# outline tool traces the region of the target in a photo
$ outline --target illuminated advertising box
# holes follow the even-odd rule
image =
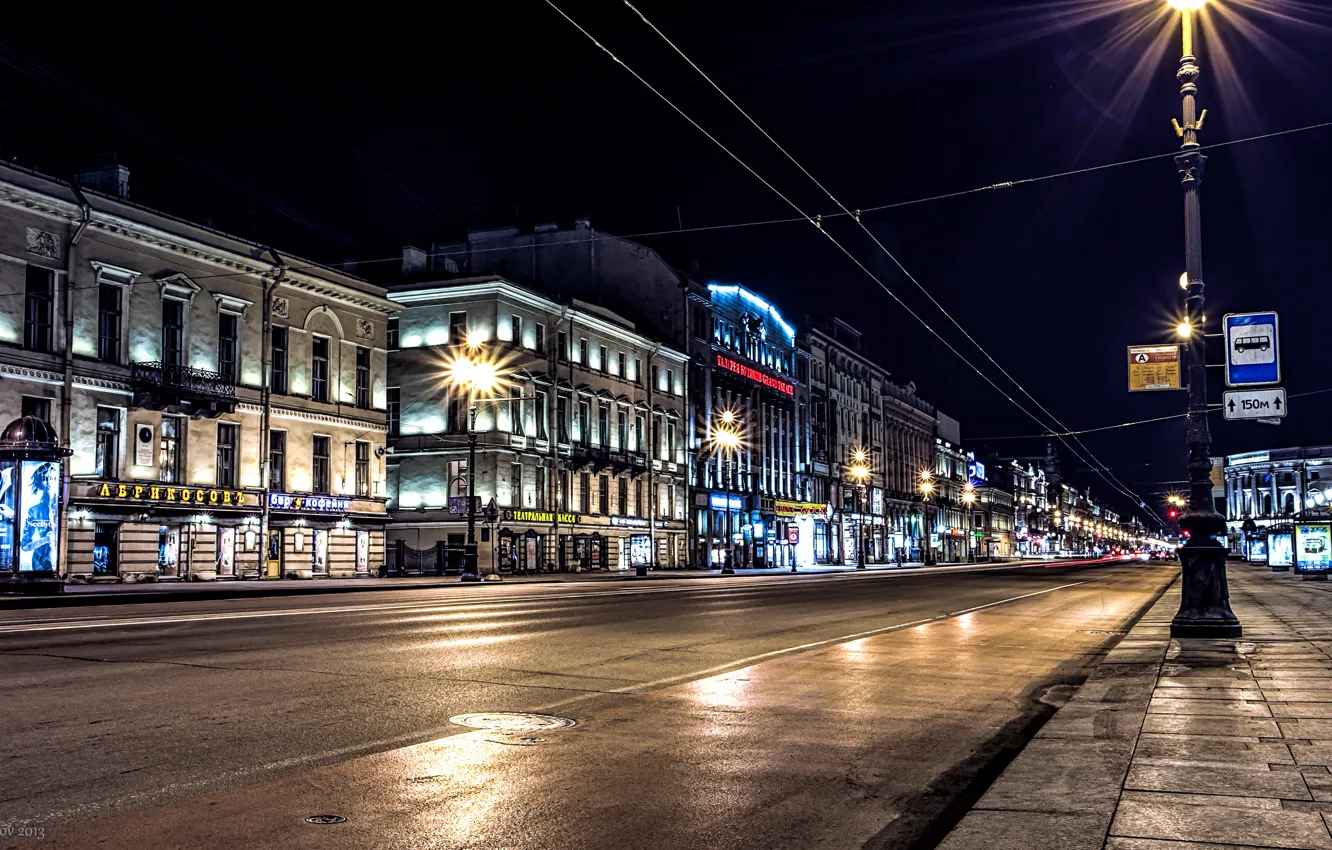
[[[1267,562],[1270,566],[1291,567],[1293,562],[1292,536],[1288,533],[1269,534],[1265,543],[1265,553]],[[1254,561],[1261,561],[1264,551],[1264,541],[1256,540],[1251,543],[1251,552],[1250,559]]]
[[[1293,544],[1296,572],[1325,572],[1332,569],[1332,523],[1296,523]]]

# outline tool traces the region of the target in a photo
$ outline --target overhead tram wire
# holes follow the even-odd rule
[[[997,183],[971,189],[942,193],[910,200],[863,208],[859,212],[864,214],[919,205],[1069,177],[1177,156],[1178,150],[1167,153],[1146,156],[1011,181]],[[589,241],[630,240],[808,222],[806,217],[789,217],[620,234],[611,234],[591,237]],[[1332,127],[1330,121],[1203,146],[1200,152]],[[512,250],[509,246],[434,252],[428,254],[427,258],[448,257]],[[335,265],[322,263],[289,266],[289,271],[327,271],[343,274],[349,273]],[[235,271],[190,276],[192,280],[253,275],[257,272]],[[357,266],[401,262],[399,254],[394,256],[355,260]],[[824,222],[851,216],[855,213],[833,212],[818,216]],[[525,246],[525,250],[554,246],[558,243],[543,243]],[[95,285],[70,287],[70,291],[97,289]],[[0,293],[0,298],[23,296],[24,292]],[[196,224],[185,220],[184,224]]]
[[[1063,432],[1064,436],[1089,434],[1186,418],[1188,414],[1182,413],[1097,427],[1075,431]],[[1046,439],[1057,435],[1052,432],[1045,432],[1040,434],[993,436],[974,438],[977,442],[1007,440]],[[1287,395],[1287,399],[1292,399],[1332,393],[1332,387],[1318,390]],[[1209,404],[1207,411],[1209,415],[1217,412],[1223,408],[1223,404]]]
[[[622,1],[631,10],[779,151],[835,204],[845,216],[850,216],[871,240],[916,287],[990,363],[1055,424],[1067,432],[1068,428],[991,355],[904,265],[863,222],[860,211],[852,212],[821,182],[702,69],[677,45],[628,0]],[[1114,489],[1138,503],[1143,504],[1142,498],[1127,488],[1074,434],[1073,438],[1096,463],[1098,475]],[[1061,442],[1071,449],[1063,436],[1058,436]]]
[[[808,214],[692,118],[573,19],[551,0],[544,0],[548,5],[592,42],[600,50],[629,73],[748,172],[813,225],[910,315],[1003,397],[1039,425],[1045,428],[1045,423],[1021,404],[974,364],[898,296],[887,285],[823,227],[821,222]],[[1089,461],[1065,441],[1065,446],[1083,463],[1091,465]],[[1144,506],[1140,499],[1138,505]]]

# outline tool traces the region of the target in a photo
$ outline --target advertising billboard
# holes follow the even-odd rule
[[[630,566],[649,566],[651,558],[650,536],[645,534],[630,535]]]
[[[1291,536],[1287,534],[1267,534],[1267,566],[1291,566],[1295,560],[1295,553],[1291,548]],[[1255,540],[1249,546],[1249,552],[1254,552],[1258,549],[1263,549],[1263,541]],[[1250,555],[1248,560],[1257,561],[1256,557]]]
[[[1296,570],[1302,572],[1322,572],[1332,569],[1332,523],[1298,523],[1295,527],[1294,543],[1295,565]]]
[[[23,460],[21,464],[20,486],[21,490],[21,513],[18,530],[19,559],[18,568],[20,572],[55,572],[57,568],[58,548],[58,523],[60,475],[60,462],[47,460]]]
[[[15,515],[16,475],[19,467],[11,462],[6,462],[0,470],[0,571],[10,571],[14,569]]]

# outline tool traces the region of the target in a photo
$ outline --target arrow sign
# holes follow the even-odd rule
[[[1223,404],[1224,416],[1226,420],[1266,420],[1283,418],[1286,414],[1287,402],[1284,388],[1256,390],[1229,391],[1224,394]]]

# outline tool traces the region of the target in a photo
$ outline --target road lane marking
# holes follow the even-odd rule
[[[794,587],[785,576],[774,576],[772,580],[744,578],[717,586],[718,579],[709,578],[672,580],[690,583],[683,587],[621,588],[540,596],[517,595],[513,598],[497,599],[491,596],[474,596],[457,599],[309,608],[298,608],[134,617],[111,619],[50,619],[42,621],[0,625],[0,634],[14,634],[116,628],[151,625],[163,625],[332,614],[351,614],[393,611],[441,612],[456,608],[474,608],[480,605],[506,606],[542,602],[670,593],[703,593],[734,596],[738,588],[760,590],[782,587]],[[1117,562],[1089,561],[1035,562],[1030,564],[983,567],[945,567],[923,572],[913,570],[823,574],[802,578],[801,585],[830,583],[850,579],[877,579],[927,575],[935,573],[960,574],[1105,563],[1109,565]],[[590,585],[598,582],[572,582],[577,585]],[[202,602],[221,602],[230,600],[198,600]]]

